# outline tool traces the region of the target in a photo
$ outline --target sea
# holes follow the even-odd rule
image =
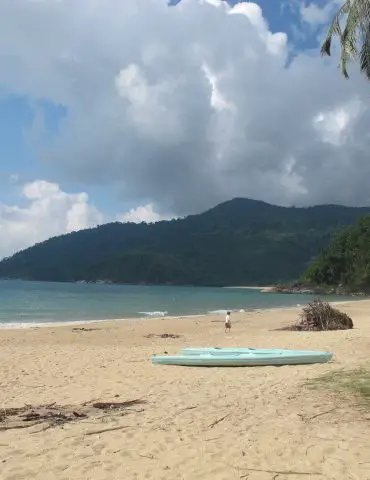
[[[186,287],[162,286],[142,286],[72,283],[34,282],[13,280],[13,281],[0,280],[0,328],[41,326],[70,323],[84,323],[90,321],[113,319],[165,317],[165,316],[178,317],[211,313],[223,315],[228,311],[250,311],[270,308],[300,306],[313,299],[312,295],[263,293],[257,289],[237,288]],[[329,301],[348,300],[346,297],[331,296],[324,298]]]

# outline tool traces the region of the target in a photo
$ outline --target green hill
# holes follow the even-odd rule
[[[319,206],[307,208],[286,208],[246,199],[235,199],[219,205],[203,213],[181,219],[150,224],[112,223],[50,239],[20,252],[0,262],[0,277],[50,281],[107,281],[116,283],[194,285],[232,285],[265,284],[288,281],[297,279],[314,257],[328,245],[334,233],[351,224],[359,217],[370,212],[370,208],[353,208],[338,206]]]
[[[347,228],[336,236],[331,243],[317,259],[311,264],[302,277],[302,283],[309,285],[328,287],[341,287],[344,291],[359,292],[370,292],[370,216],[363,217],[352,226]]]

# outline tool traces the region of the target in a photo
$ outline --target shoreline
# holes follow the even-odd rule
[[[106,319],[68,321],[44,322],[25,322],[19,323],[13,322],[5,323],[7,322],[0,323],[0,332],[4,330],[27,330],[33,328],[39,329],[40,328],[50,328],[54,327],[58,328],[63,327],[69,327],[73,326],[97,324],[105,323],[145,321],[156,321],[165,319],[168,320],[172,320],[189,319],[203,317],[210,315],[217,315],[213,313],[207,313],[205,314],[184,315],[176,316],[157,316],[135,317],[129,317]]]
[[[0,323],[0,332],[9,330],[14,331],[20,330],[41,329],[69,327],[77,327],[82,325],[126,323],[127,322],[157,322],[163,320],[188,320],[213,317],[222,318],[226,314],[226,310],[216,310],[209,312],[200,314],[151,316],[151,315],[139,317],[125,317],[119,318],[86,320],[46,322],[19,322],[6,322]],[[248,315],[279,312],[285,311],[300,310],[304,304],[296,304],[298,305],[263,308],[256,308],[252,310],[230,310],[234,318],[241,315]],[[354,303],[370,302],[370,299],[358,298],[348,300],[330,301],[328,302],[332,307]],[[250,288],[248,287],[239,287],[242,288]]]
[[[277,286],[226,286],[221,288],[230,289],[241,289],[256,290],[261,292],[262,293],[267,293],[274,292],[276,287]]]

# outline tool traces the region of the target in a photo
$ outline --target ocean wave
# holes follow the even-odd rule
[[[138,312],[138,314],[153,317],[163,317],[167,315],[169,313],[166,311],[151,311],[147,312]]]
[[[213,315],[225,315],[228,313],[226,312],[237,313],[245,313],[246,310],[244,309],[218,309],[220,310],[215,310],[209,311],[206,313]]]
[[[17,329],[42,328],[69,326],[74,326],[83,325],[108,321],[106,320],[78,320],[74,321],[56,321],[34,322],[0,322],[0,330]],[[110,321],[114,321],[113,319]]]

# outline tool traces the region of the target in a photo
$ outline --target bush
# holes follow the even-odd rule
[[[353,320],[346,314],[333,307],[329,303],[324,302],[319,299],[315,299],[303,308],[303,310],[299,317],[295,326],[295,330],[308,331],[315,331],[338,330],[353,329]]]

